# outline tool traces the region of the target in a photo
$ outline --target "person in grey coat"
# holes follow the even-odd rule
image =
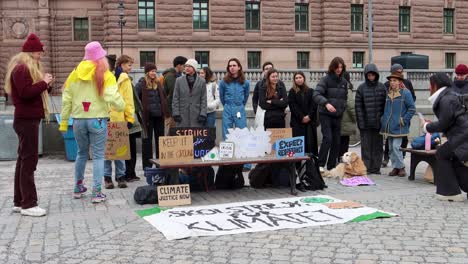
[[[174,94],[173,92],[172,111],[173,117],[177,127],[204,127],[207,119],[207,107],[206,84],[205,80],[197,75],[196,70],[198,66],[198,62],[194,59],[190,59],[186,62],[185,69],[186,75],[177,78],[175,83]]]

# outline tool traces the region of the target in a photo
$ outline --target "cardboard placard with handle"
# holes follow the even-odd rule
[[[183,184],[179,185],[166,185],[157,187],[158,199],[158,206],[168,206],[191,205],[191,199],[190,188],[189,184]]]
[[[169,136],[167,137],[159,137],[159,160],[161,165],[175,163],[180,163],[193,161],[194,156],[193,136]]]
[[[127,126],[127,122],[108,122],[107,127],[107,139],[105,147],[105,160],[130,160],[129,133]]]
[[[275,128],[273,129],[267,129],[267,131],[271,131],[270,140],[270,144],[272,144],[272,149],[274,146],[276,141],[280,139],[290,138],[294,137],[292,135],[292,128]],[[273,148],[271,154],[273,155],[275,154],[275,150]]]

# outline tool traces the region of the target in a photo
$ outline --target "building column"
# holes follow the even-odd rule
[[[45,56],[41,60],[45,72],[51,72],[52,66],[52,58],[53,54],[51,54],[52,49],[50,45],[51,45],[50,24],[50,19],[49,0],[38,0],[38,27],[36,28],[38,36],[45,47]]]

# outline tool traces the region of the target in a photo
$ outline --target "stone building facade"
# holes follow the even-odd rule
[[[350,68],[359,69],[368,61],[367,0],[156,0],[123,0],[126,24],[123,28],[123,52],[135,58],[137,68],[147,61],[155,60],[160,69],[170,67],[175,56],[195,57],[217,70],[225,69],[228,58],[238,57],[246,70],[257,69],[264,61],[273,61],[278,69],[322,69],[327,67],[330,60],[337,55],[343,57]],[[4,74],[8,59],[19,50],[28,33],[33,32],[38,34],[46,47],[44,61],[45,69],[56,75],[59,85],[82,58],[84,45],[89,41],[100,41],[110,54],[120,55],[119,0],[1,0],[0,8],[0,93],[3,88]],[[443,69],[459,63],[467,63],[468,53],[468,0],[373,0],[373,53],[374,61],[381,69],[389,69],[391,57],[405,53],[429,55],[429,69]],[[61,88],[56,88],[55,92],[59,93]]]

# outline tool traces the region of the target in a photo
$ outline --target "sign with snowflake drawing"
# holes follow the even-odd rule
[[[276,157],[280,158],[283,157],[300,157],[305,155],[304,145],[304,136],[300,136],[302,137],[297,137],[282,139],[277,140],[275,143]]]
[[[271,144],[269,143],[270,139],[271,131],[266,131],[261,127],[255,129],[250,127],[250,129],[246,128],[241,129],[239,128],[232,129],[228,129],[228,132],[226,141],[232,142],[235,144],[234,151],[234,158],[247,158],[264,157],[265,153],[270,154],[271,152]]]

